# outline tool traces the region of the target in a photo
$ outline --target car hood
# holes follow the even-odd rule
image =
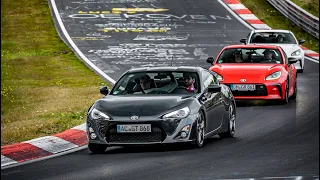
[[[141,117],[142,116],[159,116],[170,111],[181,108],[187,106],[189,101],[192,101],[192,96],[188,95],[178,96],[174,96],[144,95],[140,95],[122,96],[118,95],[116,96],[109,95],[104,98],[97,101],[94,106],[99,110],[105,113],[109,116],[113,118],[114,117],[124,117],[129,118],[134,115]]]
[[[273,73],[274,72],[281,70],[284,66],[281,64],[216,64],[209,69],[219,74],[223,77],[223,83],[257,83],[261,83],[265,81],[265,77]],[[246,79],[246,81],[245,82],[241,82],[240,79]]]

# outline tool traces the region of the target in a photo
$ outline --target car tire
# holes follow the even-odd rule
[[[234,104],[231,103],[229,107],[228,114],[229,112],[228,126],[228,130],[225,132],[219,134],[219,137],[222,138],[230,138],[234,137],[235,132],[235,128],[236,118],[235,108]]]
[[[88,148],[92,153],[99,154],[104,153],[106,151],[107,147],[107,145],[102,144],[98,144],[90,143],[88,144]]]
[[[289,80],[287,80],[285,90],[285,92],[284,97],[285,95],[284,99],[280,100],[281,104],[285,105],[283,104],[288,104],[289,100]]]
[[[297,92],[297,79],[294,86],[294,92],[292,96],[291,95],[290,99],[295,100],[296,100]]]
[[[202,147],[204,143],[205,127],[205,120],[204,115],[202,111],[201,112],[200,110],[199,115],[197,119],[196,126],[196,139],[194,143],[192,145],[198,148],[201,148]]]

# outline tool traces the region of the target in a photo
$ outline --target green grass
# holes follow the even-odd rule
[[[60,132],[85,122],[85,114],[89,106],[98,98],[103,96],[99,94],[99,88],[104,85],[107,85],[100,77],[86,67],[64,43],[60,39],[55,30],[47,1],[41,0],[22,0],[18,1],[4,0],[1,3],[1,92],[1,145],[6,145]]]
[[[319,0],[291,0],[291,1],[305,10],[313,15],[317,17],[319,17]]]
[[[242,4],[243,4],[254,14],[262,21],[273,29],[286,29],[292,31],[299,40],[301,38],[306,40],[306,42],[302,45],[314,51],[319,52],[319,40],[310,35],[306,32],[287,19],[271,5],[269,4],[267,0],[240,0]]]

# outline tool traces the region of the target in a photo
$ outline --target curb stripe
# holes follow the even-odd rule
[[[85,132],[81,130],[73,129],[69,129],[71,130],[67,130],[61,133],[56,134],[53,136],[58,137],[64,140],[72,143],[78,145],[76,146],[81,146],[87,144],[88,141],[87,138],[86,132]]]
[[[252,14],[252,12],[248,9],[237,9],[233,11],[236,12],[238,14]]]
[[[314,56],[318,57],[320,55],[316,53],[306,53],[307,56],[309,56],[316,57]]]
[[[78,126],[76,126],[70,129],[75,129],[85,131],[86,133],[86,123],[84,123]]]
[[[232,10],[241,9],[248,9],[242,4],[228,4],[229,6]]]
[[[237,0],[224,0],[225,3],[230,4],[239,4],[241,3]]]
[[[271,29],[271,27],[267,26],[269,25],[263,24],[250,24],[257,29]]]
[[[258,18],[253,14],[239,14],[240,17],[245,20],[258,20]]]
[[[18,163],[18,162],[11,159],[2,155],[1,156],[1,166],[5,166]]]
[[[253,20],[246,20],[248,23],[253,24],[266,24],[261,21],[262,20],[256,19],[258,20],[251,19]]]
[[[19,162],[23,162],[25,161],[43,157],[48,156],[53,154],[51,153],[40,148],[39,148],[27,143],[16,143],[18,144],[10,145],[9,145],[1,147],[1,154],[15,161]]]
[[[32,144],[32,145],[45,150],[53,154],[67,150],[78,147],[77,145],[70,142],[64,140],[58,137],[52,136],[46,136],[27,141],[25,142]]]

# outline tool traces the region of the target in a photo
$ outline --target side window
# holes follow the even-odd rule
[[[219,82],[214,75],[207,71],[203,71],[202,76],[204,83],[204,89],[207,89],[208,88],[210,84],[219,84]]]

